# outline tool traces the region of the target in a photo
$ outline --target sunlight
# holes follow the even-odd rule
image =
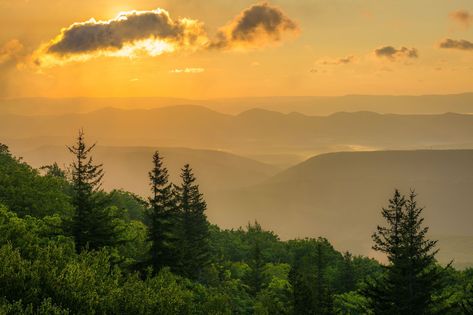
[[[140,56],[148,55],[153,57],[158,56],[164,53],[174,52],[175,46],[165,41],[152,38],[138,41],[125,45],[122,49],[115,51],[110,52],[110,51],[103,54],[108,56],[127,57],[132,58]]]

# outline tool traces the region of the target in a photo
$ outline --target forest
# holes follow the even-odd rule
[[[274,233],[264,229],[264,222],[249,222],[247,226],[236,229],[222,229],[207,220],[205,200],[190,164],[183,165],[179,182],[170,183],[165,158],[157,151],[149,157],[153,167],[149,171],[149,196],[145,198],[121,189],[106,191],[101,186],[104,175],[102,165],[94,160],[94,145],[88,145],[82,130],[73,145],[66,147],[75,161],[66,169],[55,163],[35,169],[10,152],[7,145],[0,143],[0,314],[473,314],[473,268],[455,269],[452,264],[440,265],[435,257],[439,249],[435,240],[430,239],[428,226],[424,223],[422,208],[414,190],[405,193],[393,188],[393,196],[379,212],[385,224],[373,226],[372,249],[386,257],[385,261],[337,251],[325,237],[282,240]]]

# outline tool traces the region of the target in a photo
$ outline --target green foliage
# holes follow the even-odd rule
[[[168,171],[163,165],[162,159],[157,150],[153,156],[153,168],[149,174],[150,183],[152,195],[149,199],[149,208],[147,212],[147,219],[149,227],[148,232],[148,239],[151,243],[150,252],[150,260],[155,272],[166,266],[178,269],[179,257],[180,259],[179,250],[178,238],[181,226],[180,213],[177,207],[175,197],[172,190],[172,186],[168,181]]]
[[[389,202],[388,208],[383,209],[382,213],[387,222],[387,226],[379,227],[373,237],[375,244],[372,248],[386,254],[390,263],[386,267],[386,271],[381,280],[375,281],[369,286],[365,293],[371,300],[374,311],[378,314],[423,314],[431,312],[440,303],[434,299],[436,293],[441,287],[441,269],[436,266],[435,255],[438,251],[434,250],[436,242],[426,239],[428,228],[423,226],[423,219],[421,215],[423,209],[418,207],[415,198],[416,196],[413,191],[407,199],[396,190],[393,198]]]
[[[180,219],[180,243],[179,245],[181,262],[180,260],[179,272],[185,276],[193,279],[197,279],[201,278],[204,268],[210,263],[209,230],[209,225],[205,214],[206,204],[200,191],[198,185],[195,184],[195,178],[189,165],[187,163],[181,171],[181,184],[175,187],[175,193]]]
[[[80,132],[77,144],[70,149],[76,156],[70,183],[65,174],[55,163],[43,168],[43,175],[9,154],[7,146],[0,145],[0,314],[277,314],[471,314],[473,310],[473,269],[459,271],[450,267],[442,268],[435,261],[434,242],[426,239],[427,228],[423,227],[422,209],[417,206],[414,193],[407,199],[397,191],[383,215],[388,223],[374,235],[375,249],[386,253],[390,263],[384,268],[376,260],[337,251],[325,238],[281,241],[275,233],[263,229],[257,222],[238,229],[224,230],[208,223],[205,213],[206,205],[191,169],[187,164],[182,170],[180,186],[172,186],[168,181],[167,172],[158,153],[154,155],[154,167],[150,173],[152,193],[148,203],[134,194],[121,190],[106,193],[100,189],[102,174],[101,165],[94,164],[90,155],[93,146],[87,147]],[[148,260],[153,257],[151,264],[139,264]]]
[[[96,144],[88,147],[85,143],[83,130],[79,134],[75,145],[67,148],[73,154],[75,159],[71,166],[72,171],[73,205],[75,211],[71,222],[65,227],[69,229],[75,241],[77,251],[81,251],[87,248],[94,250],[99,249],[105,246],[112,246],[120,241],[114,220],[115,219],[114,212],[111,208],[106,207],[106,200],[101,192],[101,181],[103,177],[103,170],[101,164],[95,165],[90,154]]]
[[[233,261],[251,261],[252,250],[256,241],[260,244],[261,256],[265,262],[279,263],[280,262],[291,262],[290,254],[285,243],[280,241],[279,237],[273,232],[264,230],[256,221],[254,224],[248,224],[245,230],[241,228],[234,230],[221,230],[215,225],[210,226],[210,244],[212,255],[218,259]]]
[[[51,176],[41,176],[38,171],[11,155],[6,146],[0,144],[0,202],[7,206],[12,211],[16,212],[19,216],[30,215],[40,217],[56,214],[63,216],[70,216],[72,212],[72,208],[69,197],[64,190],[65,181],[64,179]]]
[[[66,180],[66,172],[62,169],[59,166],[55,161],[53,164],[47,165],[41,167],[40,170],[45,171],[46,174],[45,175],[53,177],[60,178],[64,180]]]
[[[346,315],[367,315],[374,314],[370,307],[369,302],[364,296],[356,292],[352,291],[334,296],[334,310],[335,314]]]
[[[125,211],[125,218],[128,220],[142,221],[143,223],[145,220],[145,214],[147,205],[145,200],[138,196],[132,193],[122,190],[112,190],[107,196],[106,206],[114,206],[120,210]]]
[[[317,239],[310,239],[290,241],[288,243],[293,253],[293,261],[289,279],[293,287],[294,312],[304,314],[329,314],[333,313],[333,294],[337,277],[336,269],[342,259],[342,255],[338,252],[337,253],[326,239],[321,238]]]
[[[253,296],[257,295],[262,288],[264,279],[263,270],[265,263],[262,254],[261,246],[259,238],[255,238],[250,251],[251,255],[249,260],[249,264],[250,270],[246,275],[245,279],[250,291]],[[261,226],[257,225],[257,228],[261,230]],[[249,225],[249,231],[251,228]]]
[[[264,266],[263,274],[264,280],[263,288],[257,294],[255,306],[255,313],[260,314],[292,314],[292,298],[293,296],[292,287],[288,279],[290,268],[290,264],[275,264],[269,263]]]

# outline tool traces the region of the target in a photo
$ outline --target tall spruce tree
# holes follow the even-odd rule
[[[148,239],[151,243],[150,257],[154,272],[158,272],[162,267],[168,266],[175,270],[178,262],[177,245],[177,234],[179,225],[176,206],[172,189],[172,185],[168,181],[168,171],[163,165],[163,161],[158,151],[153,154],[153,167],[149,174],[152,195],[149,199],[149,208],[147,212],[148,222],[149,227],[148,232]]]
[[[181,171],[181,184],[175,187],[175,192],[181,225],[180,236],[180,272],[185,276],[192,279],[201,279],[203,270],[210,262],[209,233],[209,225],[205,214],[206,204],[200,191],[198,185],[195,184],[195,177],[188,163]]]
[[[433,308],[434,301],[433,297],[439,288],[440,284],[441,270],[435,266],[435,256],[437,252],[434,248],[437,242],[427,239],[428,227],[423,226],[424,220],[421,216],[423,209],[418,207],[415,199],[416,195],[413,191],[407,199],[396,190],[388,208],[381,212],[388,223],[386,227],[379,227],[373,237],[375,244],[372,249],[386,253],[389,263],[386,267],[385,277],[370,285],[364,293],[370,298],[375,314],[429,314]]]
[[[102,164],[94,164],[92,156],[89,156],[95,145],[87,146],[84,139],[84,133],[80,129],[75,146],[67,147],[71,153],[74,154],[75,159],[71,166],[73,195],[72,202],[75,210],[72,221],[68,227],[75,241],[77,251],[79,252],[86,248],[93,249],[97,249],[101,247],[115,245],[118,241],[117,234],[111,213],[105,208],[104,203],[100,196],[101,188],[101,183],[104,173],[103,174]]]

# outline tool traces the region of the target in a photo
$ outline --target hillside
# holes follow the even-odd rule
[[[225,227],[233,228],[245,225],[250,221],[257,220],[267,228],[274,230],[285,239],[310,236],[325,236],[339,248],[348,249],[361,254],[372,254],[370,236],[381,219],[380,210],[391,196],[395,187],[406,193],[414,187],[422,205],[426,207],[426,222],[431,228],[431,234],[440,239],[440,245],[444,244],[439,257],[444,263],[453,256],[457,266],[473,265],[473,231],[470,226],[473,219],[471,188],[473,184],[473,150],[431,150],[409,151],[344,152],[319,155],[277,174],[277,168],[250,159],[219,151],[178,148],[160,148],[170,172],[172,181],[177,182],[180,167],[189,162],[194,169],[209,206],[208,214],[211,221]],[[105,165],[104,189],[122,188],[144,196],[148,196],[148,182],[147,173],[151,166],[151,156],[155,148],[147,147],[116,147],[98,146],[95,151],[94,160]],[[36,149],[19,153],[26,161],[37,167],[56,161],[61,165],[69,163],[71,157],[64,146],[46,146]]]
[[[462,249],[449,246],[442,247],[440,258],[455,257],[457,264],[473,263],[473,230],[470,225],[473,220],[473,195],[470,190],[473,185],[473,150],[427,150],[423,151],[388,151],[382,152],[332,153],[314,157],[275,176],[259,185],[220,196],[212,196],[209,203],[213,209],[219,209],[219,213],[213,213],[215,222],[227,226],[235,226],[246,223],[250,219],[256,219],[286,238],[324,235],[342,249],[350,248],[360,253],[370,254],[370,238],[381,218],[380,211],[390,197],[396,187],[407,193],[414,188],[419,195],[421,205],[425,206],[426,223],[431,227],[431,233],[438,236],[442,242],[454,243],[454,239],[462,239]]]
[[[170,173],[171,180],[177,183],[179,179],[180,170],[184,164],[189,163],[194,170],[203,192],[207,193],[220,189],[235,189],[259,183],[278,172],[276,168],[250,159],[224,152],[205,150],[198,150],[182,148],[158,148],[163,157]],[[94,161],[104,164],[105,175],[104,179],[104,189],[109,190],[119,187],[143,196],[149,196],[148,173],[152,166],[152,156],[156,148],[148,147],[111,147],[97,146],[94,151]],[[45,146],[38,149],[17,153],[33,166],[38,167],[56,162],[61,166],[70,164],[72,156],[65,146]]]

